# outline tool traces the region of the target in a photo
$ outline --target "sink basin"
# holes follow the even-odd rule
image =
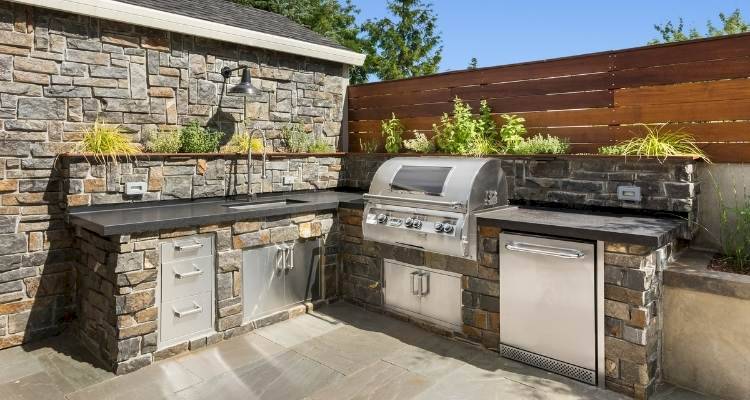
[[[229,208],[235,210],[243,210],[260,209],[282,207],[287,205],[291,205],[305,203],[308,201],[289,199],[269,199],[267,200],[257,200],[244,202],[232,203],[225,206]]]

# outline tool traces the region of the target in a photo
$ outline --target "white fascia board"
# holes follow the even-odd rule
[[[90,16],[103,19],[116,21],[163,30],[202,37],[249,46],[352,65],[362,66],[366,55],[355,52],[264,33],[147,8],[111,0],[11,0],[12,2]]]

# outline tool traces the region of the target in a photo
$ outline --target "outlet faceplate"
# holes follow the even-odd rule
[[[624,201],[639,202],[642,200],[641,192],[641,188],[637,186],[617,186],[617,194],[618,200]]]

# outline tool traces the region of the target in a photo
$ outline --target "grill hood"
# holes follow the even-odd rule
[[[483,158],[433,157],[395,157],[383,163],[374,176],[369,191],[370,195],[389,197],[393,197],[395,201],[406,202],[410,200],[421,201],[434,201],[435,205],[427,203],[420,205],[426,208],[448,208],[468,210],[474,210],[497,204],[503,205],[507,204],[507,188],[504,175],[500,166],[500,160]],[[487,199],[488,191],[496,193],[496,199]],[[439,186],[441,190],[432,190]]]

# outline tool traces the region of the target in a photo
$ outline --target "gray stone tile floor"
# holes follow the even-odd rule
[[[192,400],[309,399],[313,400],[375,399],[379,400],[518,399],[620,399],[624,397],[498,357],[495,353],[458,341],[446,339],[404,322],[342,303],[336,303],[309,314],[225,341],[205,349],[160,362],[130,374],[118,377],[96,366],[95,361],[73,339],[66,335],[29,345],[0,351],[0,399],[7,400],[139,400],[162,399]],[[704,400],[709,398],[666,385],[656,395],[657,400]]]

